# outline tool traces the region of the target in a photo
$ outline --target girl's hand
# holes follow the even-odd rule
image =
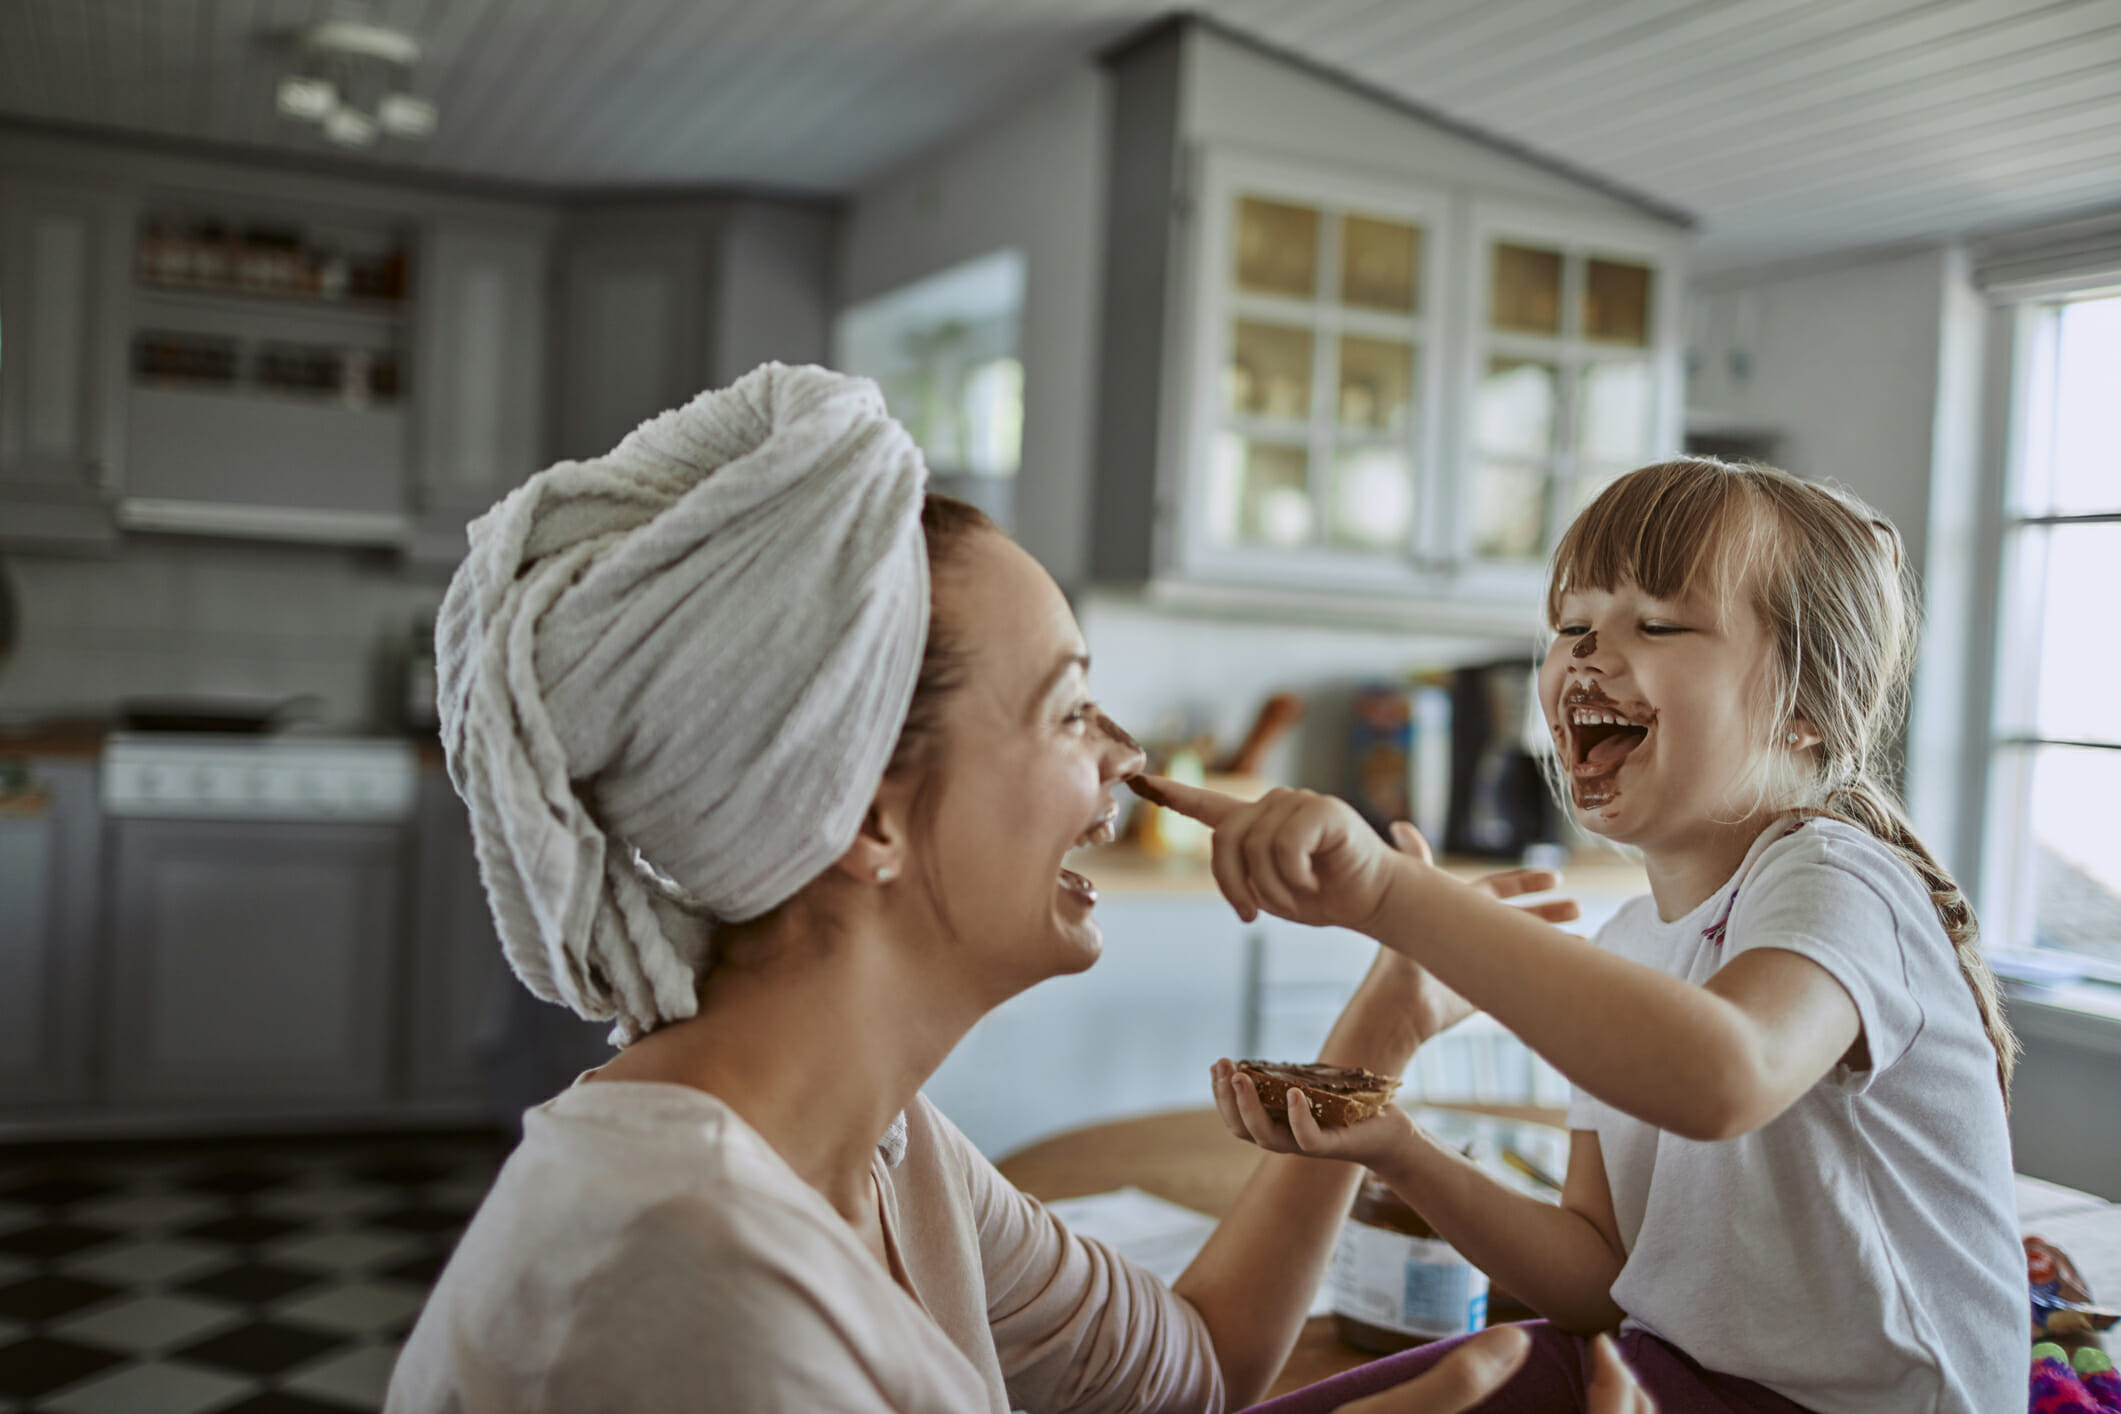
[[[1309,791],[1277,788],[1253,803],[1154,776],[1138,776],[1129,781],[1130,788],[1152,802],[1209,825],[1214,830],[1212,868],[1220,890],[1246,923],[1267,912],[1301,923],[1362,929],[1379,913],[1393,879],[1402,869],[1424,866],[1393,849],[1343,800]]]
[[[1423,1043],[1476,1012],[1475,1008],[1417,964],[1388,948],[1381,948],[1370,976],[1365,978],[1364,987],[1396,987],[1405,994],[1404,1007],[1414,1023],[1418,1040]],[[1561,875],[1551,870],[1515,869],[1491,873],[1472,881],[1474,887],[1500,900],[1550,891],[1561,886]],[[1561,925],[1582,916],[1576,900],[1560,897],[1523,905],[1524,911],[1547,922]],[[1429,846],[1411,824],[1401,821],[1390,826],[1391,841],[1399,851],[1427,864],[1431,861]]]
[[[1270,1115],[1251,1078],[1238,1072],[1233,1062],[1224,1058],[1211,1067],[1212,1085],[1219,1114],[1234,1136],[1269,1151],[1358,1162],[1374,1169],[1387,1163],[1416,1137],[1411,1117],[1397,1105],[1388,1103],[1376,1117],[1348,1126],[1328,1129],[1319,1125],[1301,1091],[1293,1088],[1287,1094],[1288,1125],[1281,1125]]]
[[[1514,1326],[1500,1326],[1484,1332],[1467,1341],[1434,1368],[1390,1389],[1340,1406],[1339,1414],[1457,1414],[1474,1408],[1502,1387],[1523,1365],[1531,1344],[1524,1331]],[[1594,1414],[1620,1414],[1594,1402],[1590,1405]]]

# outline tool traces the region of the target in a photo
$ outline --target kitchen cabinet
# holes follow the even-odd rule
[[[108,542],[115,535],[109,505],[123,477],[127,430],[124,402],[124,363],[129,324],[131,205],[123,190],[9,171],[0,177],[0,388],[0,541],[35,544]]]
[[[126,405],[132,450],[117,515],[126,529],[395,546],[405,535],[406,399],[404,356],[408,228],[390,216],[349,218],[328,207],[225,194],[155,189],[144,194],[131,268],[133,322]]]
[[[19,764],[19,776],[0,797],[0,1105],[43,1111],[80,1104],[90,1094],[94,967],[99,920],[101,849],[95,766],[89,762],[32,758]]]
[[[1682,333],[1677,315],[1687,233],[1684,220],[1598,182],[1337,84],[1182,19],[1107,57],[1112,95],[1093,578],[1169,605],[1517,632],[1530,622],[1546,557],[1578,506],[1617,472],[1680,450]]]
[[[409,547],[414,558],[452,563],[465,553],[464,526],[542,466],[548,235],[542,224],[525,227],[452,218],[427,225],[417,260],[417,346],[412,373],[418,385],[413,487],[414,527]]]
[[[511,994],[520,988],[507,967],[478,872],[468,811],[440,769],[421,771],[415,828],[419,846],[413,863],[409,969],[406,1094],[415,1101],[481,1105],[487,1088],[486,1067],[497,1043]]]
[[[998,1157],[1046,1135],[1101,1119],[1209,1104],[1208,1068],[1218,1057],[1239,1054],[1245,1035],[1249,963],[1245,930],[1219,899],[1105,896],[1096,910],[1105,938],[1103,955],[1088,972],[1046,980],[1002,1004],[978,1022],[923,1088],[928,1097],[990,1157]]]
[[[386,1099],[400,940],[405,835],[398,825],[136,819],[111,822],[112,876],[118,886],[107,941],[109,963],[104,1098],[118,1106],[301,1110],[320,1105],[379,1104]]]

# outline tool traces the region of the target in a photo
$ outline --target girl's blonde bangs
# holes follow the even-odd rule
[[[1574,590],[1608,591],[1630,581],[1655,598],[1677,600],[1696,589],[1745,583],[1752,562],[1765,548],[1772,517],[1760,514],[1764,508],[1745,468],[1703,458],[1688,458],[1648,466],[1623,475],[1600,493],[1565,533],[1553,556],[1546,607],[1549,625],[1559,625],[1564,597]],[[1701,574],[1712,558],[1722,560],[1712,575]]]

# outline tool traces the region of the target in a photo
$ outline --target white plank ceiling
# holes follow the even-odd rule
[[[2121,205],[2121,0],[1202,0],[1196,8],[1248,36],[1697,215],[1703,268],[1794,258],[1845,247],[1964,234]],[[1027,86],[1159,15],[1159,0],[379,0],[352,10],[333,0],[0,0],[0,116],[290,152],[325,151],[315,132],[276,117],[271,96],[293,32],[325,16],[351,13],[411,31],[427,49],[413,87],[441,104],[441,130],[424,145],[385,141],[370,160],[420,170],[578,189],[722,183],[841,193],[1004,106]]]

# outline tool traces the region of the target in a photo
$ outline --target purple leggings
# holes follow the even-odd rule
[[[1662,1414],[1806,1414],[1799,1405],[1751,1381],[1707,1370],[1668,1343],[1643,1331],[1629,1330],[1615,1337],[1620,1355]],[[1520,1324],[1531,1339],[1531,1349],[1521,1369],[1500,1391],[1477,1407],[1481,1414],[1566,1414],[1587,1409],[1589,1342],[1541,1320]],[[1431,1368],[1468,1337],[1455,1337],[1384,1358],[1252,1407],[1252,1414],[1325,1414],[1352,1400],[1389,1388]]]

